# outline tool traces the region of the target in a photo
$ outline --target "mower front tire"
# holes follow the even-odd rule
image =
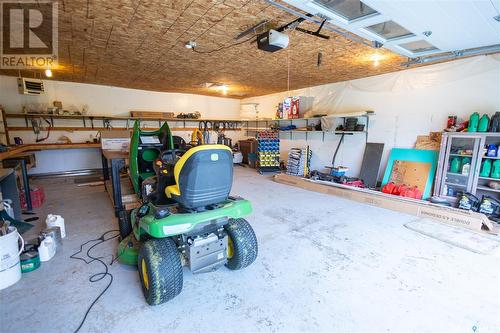
[[[183,275],[181,262],[177,247],[173,240],[169,238],[163,239],[151,239],[147,241],[141,246],[138,256],[138,269],[142,287],[143,293],[149,305],[157,305],[171,300],[181,292],[183,285]]]
[[[254,262],[258,254],[258,248],[257,239],[251,226],[243,217],[238,219],[231,219],[224,227],[224,228],[228,235],[228,260],[225,266],[232,270],[237,270],[245,268]]]
[[[128,212],[124,211],[120,212],[119,225],[120,239],[122,240],[128,236],[132,231],[132,225],[131,223],[132,219],[132,215],[135,211],[136,210],[132,210]]]

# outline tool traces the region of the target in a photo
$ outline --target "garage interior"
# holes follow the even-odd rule
[[[2,328],[10,332],[378,332],[438,331],[500,332],[500,0],[471,1],[283,0],[139,0],[127,1],[55,1],[1,1],[2,32],[0,78],[0,216],[0,307],[3,311]]]

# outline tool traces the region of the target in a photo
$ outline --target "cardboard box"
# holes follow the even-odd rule
[[[249,139],[247,140],[239,140],[239,148],[241,152],[243,155],[243,163],[251,165],[252,163],[254,166],[251,167],[255,167],[255,164],[256,159],[252,162],[249,158],[249,154],[255,154],[257,153],[257,149],[258,141],[254,139]]]
[[[430,132],[430,134],[428,135],[421,135],[417,136],[417,138],[415,146],[416,149],[433,150],[440,150],[441,141],[442,137],[442,132]]]
[[[372,190],[353,187],[324,181],[307,179],[299,177],[282,174],[278,174],[273,177],[276,182],[298,187],[304,189],[321,193],[335,195],[347,199],[420,217],[427,218],[451,225],[479,231],[485,231],[494,234],[498,234],[499,230],[484,214],[459,209],[451,207],[447,207],[420,200],[391,195]]]
[[[312,106],[314,98],[306,96],[292,96],[284,99],[282,105],[283,119],[298,119],[304,117],[304,114],[312,109]]]
[[[103,150],[120,151],[128,151],[130,145],[131,135],[130,131],[126,130],[111,130],[107,131],[101,131],[101,146]]]

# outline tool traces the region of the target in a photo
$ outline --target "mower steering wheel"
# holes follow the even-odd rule
[[[166,150],[161,152],[160,157],[163,163],[164,162],[170,162],[175,163],[177,158],[181,156],[185,153],[185,150],[179,149],[169,149],[171,150]]]

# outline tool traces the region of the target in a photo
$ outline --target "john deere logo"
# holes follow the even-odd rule
[[[0,14],[1,38],[0,49],[1,63],[0,67],[6,69],[23,69],[40,68],[42,69],[53,68],[57,65],[58,25],[57,1],[6,1],[0,0]]]

